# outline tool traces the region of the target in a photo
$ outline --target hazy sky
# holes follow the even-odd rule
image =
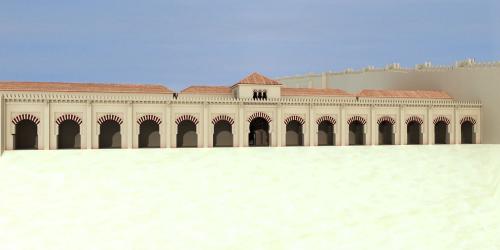
[[[404,67],[431,60],[434,64],[452,64],[456,61],[471,57],[479,61],[500,61],[500,4],[493,0],[420,0],[342,1],[330,0],[233,1],[145,0],[140,1],[122,0],[50,1],[0,0],[0,80],[115,82],[163,83],[178,91],[189,84],[232,84],[254,70],[273,77],[331,70],[338,71],[347,68],[361,68],[370,65],[381,67],[393,62],[399,62]]]

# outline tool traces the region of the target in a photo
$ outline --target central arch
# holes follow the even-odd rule
[[[57,144],[57,149],[81,149],[81,143],[80,126],[82,121],[77,115],[71,114],[63,114],[56,119],[56,124],[58,125]]]
[[[140,125],[139,132],[139,148],[159,148],[160,146],[160,141],[159,124],[156,122],[152,120],[145,120],[147,121],[143,121]]]
[[[38,136],[37,132],[38,129],[39,119],[33,115],[29,114],[23,114],[15,117],[11,122],[15,125],[14,142],[13,148],[17,150],[20,149],[38,149]]]
[[[269,140],[269,122],[265,119],[261,117],[257,117],[252,119],[250,123],[249,142],[249,146],[268,146],[270,145]]]
[[[138,137],[139,141],[138,146],[140,148],[159,148],[161,139],[159,128],[161,122],[160,118],[154,115],[145,115],[136,120],[139,125],[139,133]]]
[[[38,138],[37,131],[37,124],[30,120],[26,119],[19,122],[15,125],[15,144],[14,148],[17,149],[37,149]]]
[[[417,116],[411,116],[406,120],[407,130],[407,144],[412,145],[423,144],[422,127],[423,121],[424,120]]]
[[[335,145],[335,135],[334,131],[335,119],[334,119],[330,117],[325,118],[323,117],[319,119],[318,118],[317,124],[318,122],[318,146],[330,146]]]
[[[460,122],[461,124],[461,143],[464,144],[474,144],[476,143],[475,139],[475,135],[474,128],[476,123],[475,119],[469,116],[467,116],[462,118]]]
[[[214,125],[213,143],[214,147],[232,147],[233,145],[233,141],[232,126],[230,122],[226,120],[218,120]]]
[[[99,148],[101,149],[112,148],[121,148],[121,131],[120,125],[117,121],[113,120],[106,120],[100,124],[99,144]]]
[[[450,122],[448,118],[442,116],[437,118],[434,121],[434,130],[435,144],[449,144],[449,139],[448,126]]]
[[[305,122],[303,118],[299,116],[295,115],[294,115],[285,119],[286,129],[286,137],[285,135],[286,142],[285,146],[303,146],[303,125]]]
[[[198,121],[195,116],[189,115],[183,115],[176,120],[177,126],[177,147],[181,148],[182,147],[198,147],[198,142],[197,127]]]
[[[80,125],[76,121],[67,119],[61,122],[58,127],[58,135],[57,137],[58,143],[57,145],[58,149],[79,149],[81,148],[81,144]]]
[[[213,146],[216,147],[231,147],[233,146],[233,142],[232,125],[234,124],[234,120],[228,115],[226,115],[222,114],[224,115],[219,115],[215,117],[212,121],[213,127],[214,125],[213,142]]]
[[[366,120],[363,118],[359,116],[354,116],[348,120],[349,128],[349,145],[364,145],[365,143],[364,124],[366,124]]]
[[[379,137],[379,145],[394,145],[394,127],[395,121],[393,118],[385,116],[385,117],[380,118],[377,122],[379,126],[378,125]]]

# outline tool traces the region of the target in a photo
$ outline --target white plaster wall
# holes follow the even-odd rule
[[[250,104],[244,106],[244,119],[243,138],[243,146],[248,147],[248,135],[250,131],[250,123],[247,119],[256,112],[262,112],[267,114],[272,120],[269,125],[270,146],[279,146],[283,145],[277,140],[280,139],[277,134],[280,134],[281,126],[277,125],[282,121],[277,121],[277,111],[275,105],[254,105]]]
[[[318,125],[317,120],[324,116],[329,116],[335,119],[334,129],[335,137],[335,145],[341,145],[342,135],[341,137],[342,132],[341,130],[342,128],[341,123],[342,125],[341,118],[341,110],[340,106],[332,106],[334,107],[326,106],[315,106],[313,109],[313,118],[312,120],[314,123],[312,127],[313,139],[312,146],[318,146]]]
[[[180,116],[188,114],[197,118],[198,147],[213,147],[213,127],[212,120],[219,115],[227,115],[233,118],[233,146],[248,146],[249,123],[248,118],[256,112],[263,112],[273,119],[270,124],[270,146],[286,146],[286,126],[284,121],[288,116],[296,115],[304,118],[303,130],[305,146],[317,145],[317,119],[325,115],[333,117],[336,122],[334,126],[335,138],[335,145],[348,145],[349,127],[347,120],[353,116],[362,116],[367,122],[365,126],[365,144],[370,145],[378,145],[378,127],[377,120],[383,116],[391,116],[396,122],[394,127],[395,137],[395,144],[406,144],[406,119],[411,116],[417,116],[423,118],[422,130],[424,144],[432,144],[434,140],[434,128],[433,119],[439,116],[446,116],[450,121],[449,129],[450,135],[450,143],[460,143],[460,119],[466,116],[470,116],[476,120],[475,130],[477,143],[481,143],[481,109],[466,106],[446,107],[438,105],[434,106],[393,106],[373,105],[369,104],[353,105],[339,103],[317,104],[285,102],[281,103],[267,102],[249,102],[218,103],[200,102],[196,103],[154,103],[112,102],[38,102],[30,103],[30,101],[6,102],[2,120],[6,149],[13,149],[13,137],[15,126],[11,121],[16,116],[22,114],[33,114],[41,120],[38,126],[38,149],[57,149],[57,125],[55,121],[60,115],[68,113],[77,115],[83,120],[80,128],[82,148],[98,148],[99,125],[97,121],[99,117],[108,114],[114,114],[120,117],[123,121],[121,125],[122,148],[137,148],[138,142],[139,125],[137,121],[142,115],[153,114],[163,119],[160,125],[161,147],[176,147],[177,125],[174,121]]]
[[[148,115],[152,115],[156,116],[162,120],[159,126],[160,142],[160,147],[162,148],[166,147],[166,140],[163,139],[166,137],[166,128],[165,123],[170,122],[165,120],[165,106],[158,104],[133,104],[133,123],[132,121],[133,129],[133,133],[132,148],[138,148],[139,142],[140,124],[136,122],[143,116]]]
[[[177,118],[183,115],[191,115],[197,118],[199,122],[196,124],[197,142],[197,147],[204,147],[204,137],[205,139],[204,127],[207,126],[208,128],[208,122],[203,120],[204,110],[204,104],[173,104],[172,107],[171,121],[170,124],[172,133],[170,139],[171,143],[171,147],[176,147],[176,139],[178,131],[177,125],[175,122]]]
[[[391,118],[395,120],[395,124],[393,124],[394,144],[401,144],[401,132],[400,111],[400,107],[375,107],[372,109],[373,115],[370,125],[373,126],[372,131],[373,131],[371,140],[372,140],[374,145],[380,145],[379,136],[379,127],[378,120],[386,116]]]
[[[237,90],[237,97],[240,98],[252,98],[253,96],[253,90],[266,90],[267,92],[267,98],[279,98],[281,95],[281,86],[279,85],[266,85],[246,84],[240,84],[235,87]]]
[[[359,116],[365,119],[366,123],[364,126],[365,141],[365,145],[373,145],[371,137],[372,133],[373,126],[369,124],[372,122],[371,117],[371,109],[372,108],[368,107],[346,106],[343,116],[345,117],[342,125],[343,127],[342,131],[346,131],[342,135],[342,145],[349,145],[349,125],[347,122],[351,117],[355,116]]]
[[[92,135],[92,148],[96,149],[99,148],[99,142],[100,126],[97,121],[100,117],[108,114],[112,114],[116,115],[121,118],[124,122],[120,125],[121,141],[121,148],[127,148],[128,141],[130,136],[132,136],[130,132],[132,131],[129,124],[129,120],[133,118],[128,115],[128,104],[124,104],[118,103],[119,104],[109,103],[104,104],[98,103],[94,103],[92,116],[93,121],[93,131],[95,131]]]
[[[57,118],[58,118],[62,115],[67,114],[72,114],[78,116],[82,120],[82,124],[80,124],[81,148],[87,148],[87,139],[88,133],[86,129],[88,121],[86,111],[86,105],[79,103],[50,103],[50,118],[49,116],[50,122],[50,149],[57,149],[58,145],[57,136],[58,138],[59,127],[56,122]]]
[[[302,118],[306,122],[302,125],[303,141],[303,145],[306,146],[312,145],[310,143],[310,124],[311,126],[308,106],[288,105],[282,107],[282,119],[277,123],[282,128],[280,133],[281,137],[281,145],[286,147],[286,128],[285,119],[291,116],[297,116]]]
[[[208,145],[205,147],[213,147],[214,145],[213,137],[214,129],[214,124],[211,122],[220,115],[224,115],[228,116],[232,118],[234,122],[232,125],[233,143],[234,148],[239,145],[239,127],[241,122],[238,115],[238,105],[216,104],[210,104],[208,108],[210,109],[208,120],[209,129],[208,134]]]
[[[45,141],[45,135],[49,133],[44,133],[47,126],[44,123],[44,121],[49,118],[44,117],[45,103],[12,103],[6,102],[6,115],[5,113],[6,120],[6,150],[12,150],[14,145],[13,135],[15,134],[15,125],[11,121],[17,116],[23,114],[31,114],[37,117],[41,122],[37,125],[38,145],[38,149],[44,149]]]

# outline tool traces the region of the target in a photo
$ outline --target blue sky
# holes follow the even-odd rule
[[[431,60],[434,64],[449,64],[470,57],[480,61],[500,61],[500,4],[492,0],[438,0],[325,1],[313,0],[265,1],[260,0],[248,1],[215,0],[211,1],[167,0],[120,1],[92,0],[80,1],[0,0],[0,79],[6,80],[163,83],[176,90],[192,84],[232,84],[254,70],[273,77],[331,70],[335,71],[372,65],[379,67],[394,62],[409,66]]]

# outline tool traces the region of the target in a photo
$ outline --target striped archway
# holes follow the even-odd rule
[[[75,122],[79,125],[81,125],[82,121],[80,117],[74,114],[64,114],[60,116],[56,119],[56,124],[59,125],[63,122],[67,120],[71,120]]]
[[[384,116],[382,117],[377,120],[377,124],[381,124],[381,123],[386,121],[393,125],[396,123],[395,119],[389,116]]]
[[[231,117],[227,115],[220,115],[216,116],[213,120],[212,118],[212,124],[216,124],[219,121],[224,120],[228,122],[232,125],[234,124],[234,119]]]
[[[80,135],[80,125],[83,123],[80,117],[74,114],[69,113],[67,114],[63,114],[59,116],[56,120],[56,124],[58,125],[57,138],[57,149],[77,149],[81,148]]]
[[[366,123],[366,119],[360,116],[357,115],[355,116],[350,117],[347,121],[348,124],[350,124],[355,121],[359,121],[361,124],[365,125]]]
[[[324,121],[328,121],[332,123],[333,126],[334,124],[335,126],[336,122],[335,118],[331,117],[332,116],[324,115],[326,116],[322,116],[316,120],[316,122],[319,126],[320,123]]]
[[[150,114],[146,115],[144,115],[137,119],[137,124],[141,124],[145,121],[149,120],[154,122],[159,125],[160,125],[162,121],[161,120],[158,116]]]
[[[296,121],[300,123],[302,126],[305,122],[304,118],[300,117],[302,116],[294,115],[292,115],[288,117],[284,120],[285,125],[286,124],[287,124],[292,121]]]
[[[185,114],[178,117],[175,121],[177,125],[176,144],[177,147],[198,147],[198,138],[197,127],[199,120],[193,115],[189,114]]]
[[[476,121],[473,117],[469,116],[465,116],[460,119],[460,143],[463,144],[475,144],[476,142],[476,136],[475,127]]]
[[[303,126],[304,122],[305,124],[305,119],[302,117],[298,115],[289,115],[285,120],[284,118],[284,122],[286,126],[285,133],[285,138],[286,146],[302,146],[304,145]]]
[[[114,114],[108,114],[101,116],[97,121],[97,122],[100,126],[103,122],[110,120],[116,121],[117,123],[121,125],[123,122],[122,118]]]
[[[470,116],[464,116],[466,117],[462,117],[460,120],[460,124],[464,124],[462,123],[469,121],[467,122],[471,122],[474,126],[476,124],[476,120]]]
[[[138,118],[136,122],[139,126],[137,127],[138,131],[138,148],[159,148],[161,139],[160,130],[161,119],[157,116],[152,114],[146,114]]]
[[[97,119],[97,123],[99,124],[98,132],[99,136],[99,149],[106,148],[121,148],[122,144],[121,126],[123,122],[122,118],[117,115],[113,114],[107,114],[102,116]]]
[[[423,119],[421,117],[415,116],[411,116],[407,118],[405,122],[408,126],[409,123],[414,121],[420,124],[421,126],[423,123]]]
[[[28,120],[33,121],[37,126],[40,122],[39,118],[34,115],[30,114],[22,114],[13,118],[12,121],[13,124],[17,124],[21,121],[24,120]]]
[[[448,126],[450,123],[450,121],[447,117],[443,116],[440,116],[436,117],[433,121],[434,125],[435,124],[442,121],[443,122],[447,124]]]
[[[395,133],[394,126],[396,122],[395,119],[389,116],[382,116],[377,120],[378,128],[378,144],[381,145],[394,145],[395,143],[395,137],[394,139]]]
[[[14,124],[13,129],[13,149],[38,149],[38,125],[40,122],[39,118],[34,115],[30,114],[21,114],[13,118],[12,123]]]
[[[199,121],[195,116],[188,114],[184,115],[182,115],[178,117],[175,121],[175,122],[177,125],[183,121],[187,120],[192,121],[196,126],[199,122]]]
[[[366,141],[365,134],[366,133],[365,129],[366,119],[358,115],[355,115],[350,117],[347,121],[347,122],[349,126],[348,135],[349,145],[365,145]]]
[[[233,129],[232,127],[234,123],[234,119],[228,115],[224,114],[220,114],[215,117],[211,121],[213,125],[212,143],[214,147],[232,147],[234,143],[233,142]]]
[[[248,122],[252,122],[251,121],[256,118],[261,118],[265,119],[269,124],[272,120],[271,117],[267,114],[263,112],[256,112],[254,113],[250,116],[249,117],[247,120]]]

